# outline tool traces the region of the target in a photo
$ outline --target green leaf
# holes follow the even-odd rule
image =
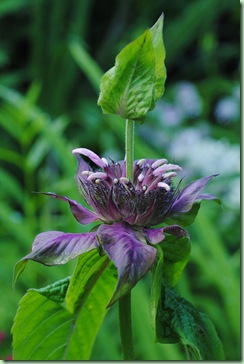
[[[112,296],[116,283],[116,279],[114,276],[114,267],[111,263],[101,275],[94,286],[90,291],[86,300],[81,300],[79,308],[76,301],[76,313],[71,313],[65,309],[65,296],[68,284],[68,279],[56,283],[40,290],[29,290],[20,303],[19,307],[12,330],[13,336],[13,342],[14,360],[88,360],[97,334],[107,310],[106,307]],[[77,290],[80,284],[76,284]]]
[[[159,244],[154,246],[157,250],[157,259],[152,269],[153,271],[153,277],[151,293],[150,300],[150,318],[152,327],[154,332],[156,332],[156,319],[158,306],[161,296],[161,287],[163,272],[163,268],[164,260],[163,251]]]
[[[21,261],[17,262],[14,268],[13,279],[13,284],[14,286],[16,282],[19,277],[25,269],[26,265],[27,265],[27,261],[25,260],[19,260]]]
[[[152,28],[150,29],[153,46],[154,50],[155,60],[155,75],[156,77],[154,85],[155,91],[155,102],[163,95],[164,91],[164,87],[166,79],[166,69],[164,63],[165,55],[165,51],[162,34],[163,30],[163,22],[164,18],[163,13],[158,20]]]
[[[107,255],[102,257],[99,254],[97,250],[93,250],[84,254],[79,257],[77,266],[73,275],[72,276],[68,289],[66,297],[66,302],[67,308],[72,314],[79,308],[83,301],[85,301],[91,290],[102,273],[106,268],[109,262]]]
[[[156,102],[163,93],[164,89],[164,84],[166,77],[166,71],[163,63],[165,55],[164,47],[162,38],[163,16],[161,16],[157,22],[152,28],[147,30],[139,37],[124,48],[116,57],[115,66],[103,75],[101,82],[101,92],[98,100],[98,104],[102,109],[105,114],[117,114],[126,119],[137,120],[143,120],[148,111],[154,108]]]
[[[195,203],[194,203],[191,209],[187,212],[176,214],[171,218],[172,217],[168,217],[165,221],[166,224],[177,224],[183,227],[185,227],[191,225],[194,221],[196,217],[200,207],[201,203],[197,202]]]
[[[188,236],[184,236],[180,238],[176,236],[169,234],[165,234],[166,237],[161,244],[160,244],[163,250],[164,256],[164,264],[163,277],[166,282],[173,286],[177,283],[183,270],[189,259],[191,248],[190,241]]]
[[[66,277],[68,278],[63,279],[52,284],[46,287],[38,289],[32,289],[32,291],[35,291],[52,301],[60,305],[65,308],[66,308],[65,302],[65,298],[66,294],[70,281],[70,277]]]
[[[194,222],[200,208],[201,204],[201,202],[195,202],[190,210],[186,212],[177,214],[178,213],[174,213],[174,215],[165,219],[165,223],[170,225],[171,224],[177,224],[183,227],[189,226]],[[212,201],[220,205],[221,205],[221,203],[220,199],[216,198],[214,198],[209,201]]]
[[[158,307],[156,332],[157,340],[162,343],[175,343],[180,342],[185,348],[189,360],[224,360],[224,353],[222,345],[214,327],[212,323],[208,317],[200,312],[189,302],[185,299],[181,297],[173,290],[166,287],[162,286],[162,294],[160,304]]]

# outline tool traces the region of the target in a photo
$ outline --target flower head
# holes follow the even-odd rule
[[[173,181],[177,171],[183,170],[178,165],[169,163],[166,159],[153,160],[149,159],[144,159],[134,162],[133,175],[133,181],[126,178],[126,166],[125,161],[107,163],[106,158],[101,158],[93,152],[84,148],[72,150],[78,161],[78,167],[76,175],[76,183],[83,198],[95,211],[90,211],[72,199],[52,193],[45,193],[50,196],[68,202],[72,213],[79,223],[86,224],[97,220],[103,222],[96,231],[78,234],[66,233],[58,231],[50,231],[39,234],[35,239],[30,253],[20,261],[34,260],[46,265],[54,265],[63,264],[81,254],[97,248],[102,248],[118,269],[118,283],[110,305],[131,289],[145,274],[152,266],[156,258],[157,252],[154,246],[165,239],[165,234],[170,234],[178,238],[189,235],[183,228],[176,224],[154,228],[150,227],[164,223],[167,217],[174,221],[174,217],[191,212],[194,203],[203,199],[214,199],[215,197],[209,194],[201,194],[204,187],[215,176],[211,176],[194,181],[181,190],[178,184],[175,188]],[[89,159],[89,163],[85,160]]]

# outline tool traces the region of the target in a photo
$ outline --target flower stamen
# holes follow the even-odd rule
[[[138,161],[137,164],[139,166],[143,166],[145,164],[146,160],[147,159],[142,159]]]
[[[137,177],[139,178],[137,178],[139,182],[142,182],[144,178],[145,177],[143,173],[142,173]]]
[[[170,170],[182,170],[182,168],[180,166],[172,164],[166,164],[164,165],[159,167],[154,170],[153,173],[154,176],[158,176],[161,175]]]
[[[164,182],[159,182],[157,185],[157,187],[163,188],[167,191],[170,191],[170,186]]]
[[[81,175],[88,176],[94,173],[94,172],[86,170],[84,171],[83,172],[82,170]]]
[[[164,158],[162,159],[160,159],[154,162],[151,166],[154,170],[155,169],[160,166],[166,164],[164,163],[168,163],[168,160]]]
[[[88,178],[86,179],[89,181],[91,181],[95,179],[95,180],[98,179],[105,179],[107,178],[107,174],[103,172],[96,172],[91,174],[90,174]]]
[[[106,158],[103,157],[101,158],[105,165],[108,166],[109,164]]]
[[[177,175],[177,173],[175,172],[169,172],[162,175],[162,176],[164,179],[169,178],[176,177]]]
[[[124,184],[127,184],[131,181],[129,179],[125,177],[121,177],[120,180],[120,182]]]

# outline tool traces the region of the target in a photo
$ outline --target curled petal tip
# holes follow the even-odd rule
[[[108,162],[104,159],[100,158],[97,154],[90,150],[86,148],[77,148],[72,151],[72,154],[77,155],[75,154],[80,154],[87,157],[96,164],[100,167],[103,168],[107,166],[108,164]]]
[[[75,154],[73,155],[78,154],[82,154],[82,149],[84,148],[77,148],[73,150],[72,149],[72,154]]]

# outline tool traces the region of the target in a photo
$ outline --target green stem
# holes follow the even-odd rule
[[[124,359],[125,360],[133,360],[134,358],[133,341],[132,329],[131,318],[131,294],[129,291],[129,293],[122,297],[119,302],[119,311],[120,331],[122,348]]]
[[[124,360],[134,360],[133,339],[132,329],[131,314],[131,291],[124,296],[120,299],[119,304],[119,311],[120,331],[122,348]],[[126,177],[132,181],[133,181],[133,173],[134,151],[134,127],[135,121],[126,119],[125,147],[126,169]]]
[[[126,126],[125,143],[125,147],[126,167],[126,177],[133,181],[133,172],[134,152],[134,127],[135,121],[127,119],[126,122]]]

